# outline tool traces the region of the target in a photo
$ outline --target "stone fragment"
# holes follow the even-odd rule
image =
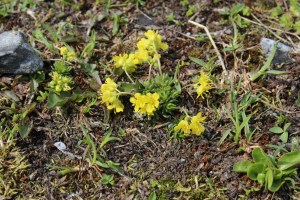
[[[278,42],[277,45],[277,47],[275,55],[271,63],[272,65],[279,64],[288,63],[292,62],[292,60],[289,55],[289,51],[290,52],[292,48],[280,42]],[[268,58],[276,42],[274,40],[266,38],[262,38],[260,44],[263,51],[266,55]]]
[[[25,34],[15,31],[8,31],[0,33],[0,73],[5,74],[9,73],[10,74],[28,74],[33,73],[43,68],[43,63],[42,59],[38,56],[32,47],[28,44],[27,40],[24,35]]]

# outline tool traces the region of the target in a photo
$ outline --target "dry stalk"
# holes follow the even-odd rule
[[[191,20],[188,21],[188,22],[205,30],[206,33],[210,40],[210,41],[212,44],[215,50],[219,60],[223,69],[223,73],[224,71],[226,75],[227,73],[227,72],[224,62],[222,58],[222,56],[217,47],[207,27]]]

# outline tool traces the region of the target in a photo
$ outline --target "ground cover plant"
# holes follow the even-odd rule
[[[90,1],[76,0],[5,0],[0,2],[0,31],[18,30],[23,32],[44,62],[44,70],[28,75],[0,74],[0,199],[222,199],[299,199],[300,103],[300,39],[299,34],[300,4],[297,0],[253,1],[248,0],[232,1],[208,1],[186,0],[181,1],[101,0]],[[289,45],[292,49],[286,63],[272,64],[279,42]],[[274,39],[276,43],[267,57],[259,44],[262,37]]]

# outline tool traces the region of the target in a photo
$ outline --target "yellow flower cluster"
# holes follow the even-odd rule
[[[116,68],[120,68],[120,67],[125,71],[129,73],[131,73],[135,71],[137,67],[137,65],[139,65],[145,62],[149,62],[154,64],[156,67],[159,57],[160,59],[160,54],[158,54],[159,49],[164,51],[168,49],[168,45],[167,44],[162,42],[162,36],[158,34],[157,30],[156,32],[152,30],[149,30],[144,34],[146,38],[142,38],[137,44],[137,49],[135,53],[127,54],[120,54],[113,57],[114,64]]]
[[[48,84],[50,88],[54,89],[56,93],[60,93],[62,91],[67,91],[71,90],[70,84],[71,86],[72,82],[72,79],[70,77],[61,75],[57,72],[53,72],[50,76],[52,77],[52,81]]]
[[[139,94],[141,93],[137,93],[134,95],[135,96],[130,98],[130,102],[133,104],[135,112],[138,112],[142,114],[146,114],[149,116],[153,115],[155,110],[158,108],[159,104],[159,94],[157,93],[148,93],[145,95]]]
[[[124,106],[120,100],[118,98],[117,84],[112,80],[109,78],[107,78],[105,84],[102,84],[100,92],[100,96],[102,99],[102,103],[105,103],[108,109],[110,110],[115,109],[115,112],[123,112],[124,108]]]
[[[60,53],[62,57],[63,55],[63,59],[68,61],[70,62],[74,61],[76,57],[76,53],[74,51],[70,51],[67,47],[64,46],[60,48]]]
[[[203,98],[204,98],[203,94],[204,96],[211,88],[212,90],[212,82],[210,78],[205,72],[201,70],[200,72],[200,76],[197,83],[194,85],[194,89],[195,88],[198,95],[197,98],[200,96]]]
[[[162,42],[162,36],[158,34],[158,32],[157,31],[149,30],[144,34],[146,37],[147,38],[142,38],[137,44],[138,51],[139,50],[145,50],[150,54],[148,55],[152,56],[158,52],[159,50],[163,50],[164,51],[168,49],[168,45],[167,44]]]
[[[206,118],[207,117],[202,117],[202,113],[200,112],[195,116],[191,117],[189,116],[185,117],[185,119],[180,121],[177,126],[174,127],[174,131],[178,132],[182,132],[185,136],[189,136],[191,133],[196,135],[198,136],[205,131],[205,127],[201,124]]]

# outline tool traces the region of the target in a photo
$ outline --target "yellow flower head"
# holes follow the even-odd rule
[[[190,133],[194,134],[198,136],[202,134],[205,130],[205,127],[201,124],[206,118],[207,117],[202,117],[202,113],[200,111],[197,115],[192,117],[188,116],[183,120],[180,121],[177,126],[174,127],[174,131],[178,132],[182,132],[186,136],[190,135]]]
[[[124,110],[124,106],[120,100],[118,98],[118,94],[116,88],[117,90],[117,85],[112,79],[108,78],[107,77],[105,84],[102,84],[100,91],[100,98],[102,99],[102,103],[105,103],[108,109],[110,110],[115,109],[115,112],[121,112]]]
[[[66,55],[68,52],[68,48],[64,46],[60,48],[60,54],[62,55]]]
[[[205,127],[200,123],[203,122],[206,118],[207,117],[202,117],[202,113],[200,111],[196,116],[192,117],[190,125],[190,128],[193,134],[198,135],[198,136],[205,131]]]
[[[200,76],[198,80],[198,83],[195,84],[194,87],[195,88],[198,95],[197,98],[200,96],[203,98],[204,98],[204,96],[211,88],[212,90],[212,82],[210,78],[205,72],[201,70],[200,72]]]
[[[139,94],[141,93],[137,93],[134,95],[135,96],[130,98],[130,102],[133,104],[135,112],[138,112],[142,114],[147,114],[148,116],[153,115],[154,115],[154,111],[159,107],[159,94],[157,93],[148,93],[145,95]]]
[[[63,55],[63,59],[64,59],[70,62],[74,61],[76,57],[76,53],[74,51],[70,51],[67,47],[64,46],[60,48],[60,53],[62,57]]]
[[[121,68],[120,67],[125,71],[129,73],[131,73],[135,71],[137,67],[136,65],[136,61],[135,54],[124,54],[122,55],[114,56],[113,58],[115,67],[117,68]]]
[[[183,132],[185,136],[186,134],[186,136],[190,135],[190,127],[187,120],[185,119],[183,120],[181,120],[178,124],[178,125],[174,127],[174,131],[179,132]]]
[[[71,90],[70,84],[71,86],[72,82],[72,78],[68,77],[69,76],[64,76],[55,71],[49,75],[52,77],[52,81],[47,85],[51,88],[57,93],[59,93],[63,91],[67,91]]]
[[[142,64],[143,62],[147,62],[150,58],[150,57],[147,50],[141,49],[139,50],[137,50],[134,54],[134,59],[135,57],[134,64]]]
[[[144,34],[146,38],[142,38],[137,44],[137,48],[140,50],[147,50],[149,54],[150,55],[152,56],[160,50],[162,50],[164,51],[168,49],[168,45],[167,44],[162,42],[162,36],[158,34],[158,32],[157,31],[149,30]]]
[[[118,56],[114,56],[113,59],[115,67],[118,68],[122,67],[128,57],[128,54],[122,54],[124,55],[119,54]]]

